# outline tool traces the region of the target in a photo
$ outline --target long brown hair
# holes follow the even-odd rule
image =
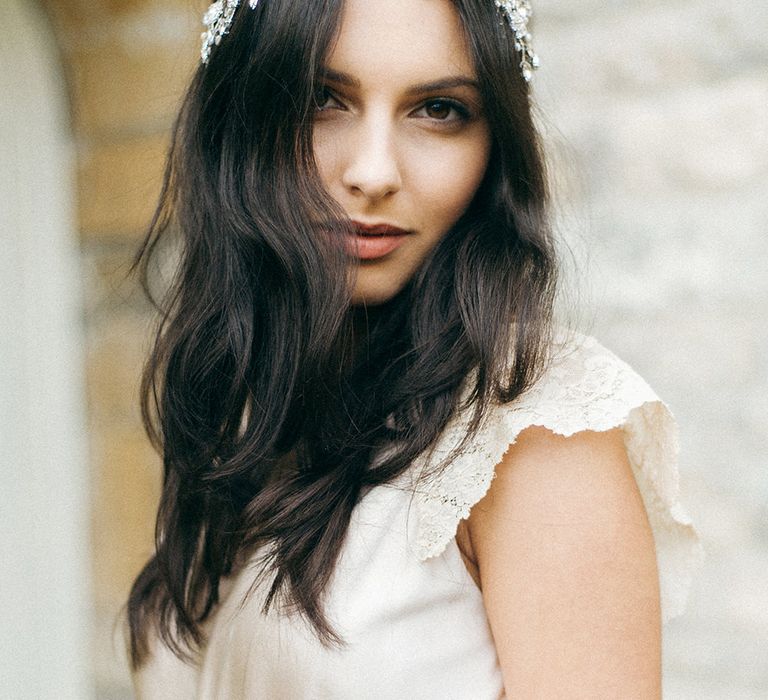
[[[220,579],[234,573],[241,558],[260,550],[263,576],[271,576],[267,608],[276,603],[306,616],[324,643],[342,643],[323,611],[322,598],[345,537],[353,509],[366,490],[394,479],[434,442],[457,409],[472,409],[477,421],[492,401],[514,401],[541,372],[549,336],[555,275],[543,161],[513,38],[489,0],[455,0],[476,68],[494,143],[488,170],[472,204],[401,293],[384,305],[367,310],[362,348],[359,339],[361,310],[351,307],[346,259],[330,237],[312,235],[314,221],[336,221],[344,228],[344,215],[321,186],[311,151],[315,85],[339,23],[342,0],[319,0],[309,3],[269,0],[252,11],[239,10],[230,33],[193,78],[176,122],[160,202],[136,262],[148,288],[153,259],[162,254],[162,240],[174,240],[180,256],[173,283],[159,304],[161,323],[142,380],[142,410],[147,431],[164,458],[164,479],[156,531],[156,552],[135,581],[128,602],[132,660],[137,667],[147,655],[151,629],[182,659],[203,642],[201,626],[218,602]],[[469,406],[459,406],[461,391],[471,375]]]

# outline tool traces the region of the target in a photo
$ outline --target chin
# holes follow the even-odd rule
[[[385,293],[369,294],[358,294],[356,291],[352,296],[351,302],[353,306],[377,306],[385,304],[396,296],[396,292],[389,294]]]
[[[391,300],[404,288],[407,281],[393,280],[378,284],[364,283],[360,280],[354,286],[351,297],[351,301],[354,306],[375,306],[383,304]]]

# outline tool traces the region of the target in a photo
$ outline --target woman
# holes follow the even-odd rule
[[[164,457],[165,475],[157,529],[157,551],[133,586],[129,606],[132,660],[140,697],[368,698],[659,697],[661,621],[681,609],[695,536],[675,502],[674,428],[667,410],[638,375],[591,339],[564,336],[550,330],[555,271],[542,160],[530,113],[528,78],[536,63],[527,31],[528,3],[485,0],[264,0],[247,4],[215,2],[207,15],[202,60],[177,121],[162,200],[140,258],[145,272],[162,233],[178,232],[181,259],[144,381],[144,417]]]

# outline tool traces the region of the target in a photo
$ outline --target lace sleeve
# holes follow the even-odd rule
[[[698,535],[678,501],[677,428],[669,409],[631,368],[591,338],[581,336],[567,345],[559,345],[546,373],[522,398],[510,404],[497,406],[489,412],[475,437],[442,472],[419,478],[414,491],[416,526],[416,554],[422,560],[440,555],[456,533],[459,521],[467,517],[472,506],[484,496],[494,476],[495,467],[522,430],[530,426],[541,426],[565,437],[584,430],[603,431],[621,427],[624,432],[626,449],[640,490],[654,535],[659,569],[663,620],[667,620],[683,612],[693,571],[702,556]],[[466,433],[470,415],[459,413],[448,426],[435,448],[416,465],[415,474],[429,474],[429,468],[449,456]]]

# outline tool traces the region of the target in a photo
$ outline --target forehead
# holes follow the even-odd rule
[[[458,73],[474,77],[474,66],[468,49],[459,15],[450,0],[345,0],[338,37],[327,58],[329,68],[353,74],[365,85],[369,81],[373,83],[421,82],[440,76]]]

